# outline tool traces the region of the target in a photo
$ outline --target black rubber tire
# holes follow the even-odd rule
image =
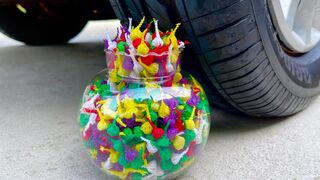
[[[115,0],[113,2],[116,13],[121,20],[128,16],[139,19],[144,15],[149,16],[149,20],[153,16],[163,22],[172,22],[182,22],[185,34],[192,44],[193,51],[197,58],[208,79],[207,84],[213,85],[222,96],[235,108],[249,115],[258,116],[266,116],[270,117],[291,115],[306,108],[319,93],[320,67],[320,43],[310,52],[297,56],[290,55],[284,51],[278,38],[270,17],[266,0],[217,0],[213,1],[209,0],[195,1],[180,0],[172,1],[168,0],[148,1],[136,1],[141,7],[145,6],[145,8],[134,8],[125,1],[120,4]]]
[[[60,10],[53,12],[59,15],[52,17],[40,16],[43,18],[39,18],[39,15],[35,12],[25,14],[19,11],[15,6],[11,5],[0,5],[0,31],[1,31],[8,36],[18,41],[20,41],[30,45],[39,45],[58,44],[65,43],[75,36],[83,29],[87,22],[87,20],[83,14],[79,14],[67,12],[69,7],[58,7]]]

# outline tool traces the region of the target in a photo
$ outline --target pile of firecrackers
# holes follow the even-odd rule
[[[105,48],[108,70],[106,77],[98,76],[87,86],[81,108],[80,121],[82,138],[91,158],[98,167],[108,173],[122,179],[163,178],[182,171],[194,161],[194,157],[200,152],[206,142],[209,129],[209,106],[204,91],[199,83],[190,75],[184,77],[180,70],[180,53],[186,43],[179,40],[174,36],[179,24],[172,30],[164,33],[158,30],[158,21],[154,20],[148,24],[144,31],[139,31],[145,19],[143,18],[137,27],[131,27],[131,18],[128,29],[123,26],[118,29],[118,34],[112,41],[108,35],[105,41]],[[153,34],[150,29],[153,23],[156,30]]]

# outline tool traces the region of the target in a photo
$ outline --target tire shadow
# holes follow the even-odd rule
[[[256,130],[270,126],[274,125],[286,119],[286,117],[276,118],[274,118],[252,117],[244,114],[238,113],[234,113],[223,110],[219,108],[213,107],[211,109],[211,131],[216,132],[227,132],[236,131],[241,132]]]

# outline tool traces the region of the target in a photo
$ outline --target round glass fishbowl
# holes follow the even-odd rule
[[[118,42],[117,51],[106,49],[107,69],[98,73],[86,87],[82,99],[79,120],[82,139],[89,155],[96,166],[112,177],[118,179],[170,179],[179,175],[189,168],[201,151],[206,143],[210,127],[210,118],[208,101],[203,88],[195,78],[186,72],[181,72],[180,48],[175,48],[171,45],[160,53],[154,51],[143,54],[140,47],[134,48],[121,47]]]

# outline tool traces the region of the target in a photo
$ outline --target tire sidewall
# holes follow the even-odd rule
[[[320,43],[314,48],[311,51],[300,56],[292,56],[288,54],[283,50],[277,34],[273,25],[270,14],[268,8],[267,0],[262,1],[258,1],[252,0],[256,21],[263,45],[273,69],[277,75],[278,78],[287,89],[292,93],[297,96],[302,97],[310,97],[319,94],[319,81],[320,59]]]

